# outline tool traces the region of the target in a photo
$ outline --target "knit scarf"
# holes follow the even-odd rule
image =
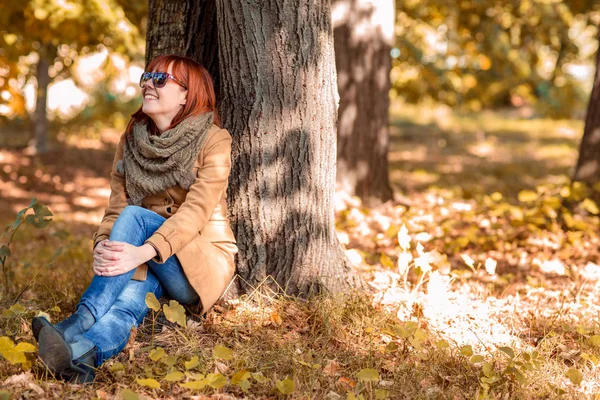
[[[212,125],[213,113],[209,112],[196,116],[188,117],[173,128],[166,131],[159,135],[150,135],[145,124],[135,124],[125,140],[123,160],[119,161],[116,166],[117,171],[125,176],[126,188],[129,204],[139,205],[146,196],[158,193],[177,184],[187,190],[196,179],[192,171],[194,162],[207,138],[207,133]]]

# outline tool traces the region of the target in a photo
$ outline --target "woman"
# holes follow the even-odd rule
[[[154,58],[140,79],[144,104],[133,116],[118,145],[111,173],[111,193],[108,207],[98,230],[94,236],[93,279],[80,301],[74,314],[54,326],[39,316],[32,321],[34,335],[38,341],[40,356],[49,369],[62,379],[78,383],[92,382],[95,376],[94,368],[121,351],[128,341],[131,329],[141,323],[148,310],[144,298],[149,291],[158,298],[166,294],[197,314],[205,313],[222,295],[234,274],[235,239],[228,222],[226,210],[226,192],[231,163],[231,135],[217,126],[216,98],[210,75],[201,65],[186,57],[171,55]]]

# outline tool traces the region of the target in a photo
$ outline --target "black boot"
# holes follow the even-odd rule
[[[70,346],[64,339],[62,333],[51,324],[47,322],[41,329],[38,334],[39,354],[45,364],[51,371],[57,375],[70,368],[71,364],[72,354]]]
[[[96,347],[94,346],[76,359],[72,361],[72,351],[71,347],[64,339],[61,332],[57,328],[50,324],[41,328],[39,335],[39,354],[46,366],[59,378],[72,383],[92,383],[95,377]]]
[[[95,366],[97,357],[96,354],[96,346],[72,362],[73,366],[69,372],[63,374],[66,381],[67,375],[69,375],[68,380],[70,383],[85,384],[92,383],[95,378]]]
[[[51,325],[49,321],[45,318],[40,316],[38,317],[34,317],[32,321],[32,332],[35,339],[39,342],[39,334],[43,327]]]

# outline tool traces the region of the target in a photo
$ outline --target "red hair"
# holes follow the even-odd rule
[[[155,58],[148,65],[146,71],[153,71],[166,72],[171,64],[172,69],[171,74],[176,78],[187,86],[188,90],[187,99],[186,103],[178,114],[173,119],[168,129],[173,128],[189,116],[194,116],[213,111],[213,123],[220,126],[220,119],[216,107],[216,96],[212,79],[208,71],[200,64],[194,60],[188,57],[176,55],[163,55]],[[149,132],[154,134],[158,134],[158,129],[151,118],[142,111],[142,105],[133,115],[126,129],[126,133],[129,134],[136,123],[142,123],[147,125]]]

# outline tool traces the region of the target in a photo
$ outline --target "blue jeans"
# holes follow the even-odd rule
[[[85,305],[95,318],[95,322],[87,332],[74,336],[73,343],[81,342],[77,347],[81,348],[81,343],[95,345],[97,350],[97,366],[120,352],[127,343],[132,327],[140,324],[148,311],[144,298],[149,291],[159,298],[165,293],[182,304],[196,304],[200,298],[187,279],[178,258],[173,255],[162,265],[151,260],[147,262],[149,268],[145,281],[131,280],[135,270],[121,275],[109,277],[95,275],[80,301],[79,305]],[[121,212],[112,229],[110,236],[110,241],[121,241],[140,247],[164,222],[165,218],[154,212],[137,206],[128,206]]]

